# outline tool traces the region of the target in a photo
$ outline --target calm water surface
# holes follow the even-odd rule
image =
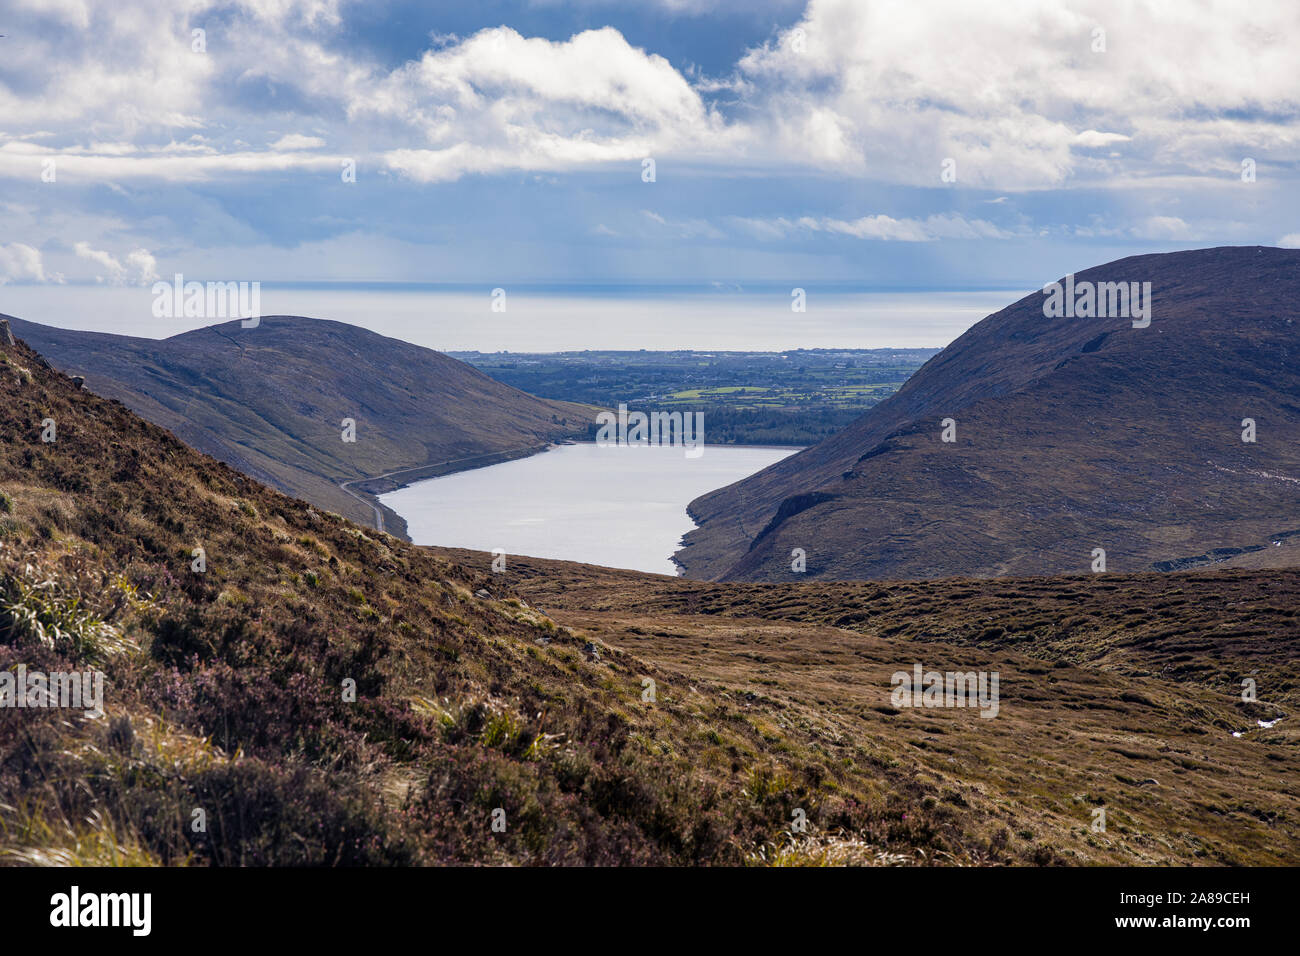
[[[689,502],[703,493],[723,487],[792,454],[797,448],[706,446],[700,458],[688,458],[681,447],[599,447],[592,443],[557,447],[532,457],[416,483],[381,497],[382,502],[407,519],[409,536],[418,544],[490,550],[501,547],[506,553],[579,561],[604,566],[671,574],[678,573],[669,556],[678,549],[681,537],[696,526],[685,513]]]

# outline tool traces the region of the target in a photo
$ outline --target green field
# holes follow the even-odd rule
[[[892,394],[938,349],[882,349],[878,350],[798,350],[779,353],[757,352],[663,352],[633,351],[546,353],[451,353],[498,380],[538,396],[612,407],[623,404],[634,410],[676,409],[705,412],[711,441],[718,443],[807,445],[828,436]]]

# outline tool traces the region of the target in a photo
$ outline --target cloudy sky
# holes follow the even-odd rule
[[[1300,5],[1293,0],[1141,2],[910,0],[542,0],[455,2],[312,0],[6,0],[0,21],[0,281],[15,286],[139,285],[160,275],[270,282],[643,283],[849,282],[876,288],[1030,288],[1065,272],[1133,253],[1225,244],[1299,245]]]

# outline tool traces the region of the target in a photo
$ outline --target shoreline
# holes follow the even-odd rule
[[[533,456],[542,453],[564,442],[545,442],[539,444],[470,456],[399,469],[379,475],[348,480],[337,484],[340,490],[371,508],[374,512],[376,530],[413,543],[407,532],[405,518],[381,502],[378,496],[403,489],[418,482]]]
[[[597,445],[593,439],[564,439],[497,452],[402,469],[369,478],[354,479],[339,484],[340,489],[375,510],[377,529],[414,544],[407,530],[405,518],[379,500],[379,496],[407,488],[422,482],[538,455],[559,447],[574,445]],[[685,568],[676,556],[685,548],[684,539],[689,533],[700,528],[702,524],[691,510],[689,502],[685,507],[685,515],[695,527],[686,531],[668,557],[675,567],[677,577],[683,577]],[[793,455],[811,446],[738,443],[734,444],[714,444],[714,448],[781,450]],[[385,524],[392,524],[395,530],[386,530]]]

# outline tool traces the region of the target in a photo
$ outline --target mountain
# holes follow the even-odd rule
[[[1300,250],[1230,247],[1126,258],[1077,274],[1078,289],[1105,282],[1150,283],[1150,325],[1129,317],[1048,318],[1043,293],[1034,293],[979,322],[921,368],[898,392],[834,436],[733,485],[700,497],[689,508],[698,525],[676,556],[688,576],[707,579],[793,580],[792,551],[804,549],[808,577],[840,580],[1075,573],[1092,571],[1095,549],[1104,550],[1107,571],[1172,570],[1218,563],[1258,567],[1300,565]],[[1256,442],[1243,442],[1243,419],[1254,419]],[[945,419],[955,421],[955,442],[942,441]]]
[[[8,864],[295,866],[439,864],[1295,864],[1300,858],[1295,711],[1300,704],[1300,571],[1229,571],[978,582],[718,584],[513,557],[505,573],[490,572],[491,555],[414,547],[262,486],[47,366],[36,352],[0,337],[0,776],[0,862]],[[916,664],[1000,674],[1000,707],[992,720],[971,709],[893,707],[890,673]],[[12,706],[17,675],[101,674],[103,715],[83,720],[77,710]],[[1257,679],[1259,701],[1241,700],[1240,675]]]
[[[580,404],[539,399],[495,381],[471,367],[435,351],[338,322],[288,316],[267,316],[253,329],[233,321],[159,340],[59,329],[11,318],[12,331],[63,371],[83,376],[92,391],[118,400],[148,420],[169,429],[187,443],[274,487],[357,521],[404,535],[405,521],[370,496],[409,481],[530,454],[554,440],[585,435],[596,411]],[[343,419],[356,421],[356,443],[343,441]]]

